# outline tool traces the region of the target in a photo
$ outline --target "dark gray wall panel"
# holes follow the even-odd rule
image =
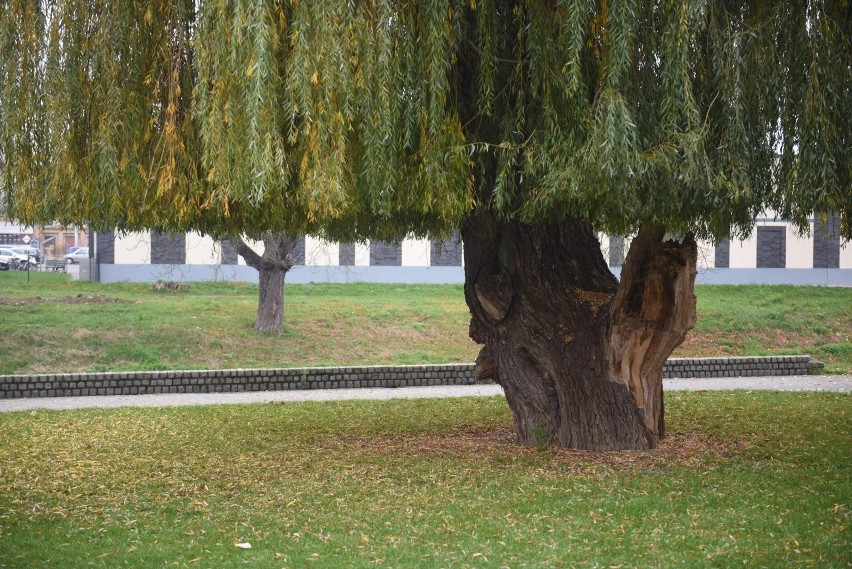
[[[397,244],[391,244],[375,241],[370,243],[370,266],[401,266],[402,262],[401,245]]]
[[[839,234],[840,216],[836,214],[831,216],[824,222],[820,221],[817,217],[814,224],[813,263],[813,268],[839,268],[840,250],[840,241]]]
[[[462,266],[462,245],[458,231],[451,238],[444,240],[431,242],[431,266]]]
[[[356,247],[354,243],[350,243],[346,244],[339,244],[339,266],[355,266],[355,251]]]
[[[226,265],[237,265],[239,256],[236,247],[231,240],[225,239],[220,241],[221,253],[221,264]]]
[[[298,265],[302,266],[305,265],[305,237],[300,237],[302,238],[297,239],[293,252],[294,265]]]
[[[151,231],[151,264],[169,264],[180,265],[185,263],[186,259],[186,238],[185,234],[177,234],[177,235],[161,232]]]
[[[96,232],[96,245],[97,263],[112,264],[115,262],[115,231],[113,230],[102,232]]]
[[[714,268],[729,268],[730,264],[730,240],[723,240],[715,246],[715,257]]]
[[[757,229],[757,260],[756,264],[757,268],[784,268],[786,265],[786,228],[782,226],[759,226]]]

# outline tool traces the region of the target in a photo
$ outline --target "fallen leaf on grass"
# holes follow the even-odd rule
[[[236,542],[235,547],[243,549],[249,549],[252,547],[250,543],[246,542],[241,542],[243,543],[237,543]]]

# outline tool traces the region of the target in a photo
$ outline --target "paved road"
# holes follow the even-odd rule
[[[88,408],[142,407],[154,407],[299,401],[325,401],[351,399],[435,398],[448,397],[491,396],[502,395],[502,389],[496,385],[473,385],[464,386],[340,389],[328,390],[272,391],[236,393],[174,394],[17,399],[0,400],[0,412],[52,409],[56,410]],[[712,390],[738,390],[821,391],[852,392],[852,375],[823,375],[819,376],[796,376],[692,379],[664,379],[664,389],[693,391]]]

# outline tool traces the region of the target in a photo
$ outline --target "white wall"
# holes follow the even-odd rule
[[[844,269],[852,269],[852,241],[848,241],[844,242],[841,242],[840,256],[839,263],[839,268]]]
[[[401,262],[403,266],[429,266],[431,257],[431,241],[423,239],[406,239],[402,242],[401,249]]]
[[[699,240],[697,243],[697,264],[698,268],[711,268],[715,267],[715,246],[711,241]]]
[[[810,225],[809,235],[801,237],[797,236],[795,229],[792,224],[786,224],[786,268],[813,268],[814,254],[813,256],[814,242],[814,226],[812,222]]]
[[[150,232],[146,231],[142,232],[133,232],[125,234],[116,233],[114,247],[114,258],[115,264],[145,264],[150,263],[151,253],[151,241]]]
[[[221,263],[221,252],[214,239],[208,236],[203,236],[197,233],[186,233],[186,264],[217,264]]]
[[[339,261],[339,244],[330,242],[310,236],[305,236],[305,265],[316,266],[322,266],[337,265]]]
[[[369,242],[365,244],[357,243],[355,245],[355,266],[369,266],[370,256]]]
[[[252,248],[258,255],[262,255],[265,250],[264,246],[263,241],[255,241],[244,237],[244,240],[248,246]],[[238,255],[238,265],[246,265],[244,258],[240,255]]]
[[[609,259],[609,253],[610,241],[609,236],[603,233],[598,233],[598,238],[600,243],[601,249],[602,254],[607,263]]]
[[[730,242],[730,268],[755,268],[757,259],[757,231],[755,229],[749,238],[745,240],[732,239]]]

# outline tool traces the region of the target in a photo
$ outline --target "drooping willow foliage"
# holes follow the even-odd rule
[[[446,233],[475,208],[491,208],[504,218],[540,222],[570,217],[588,219],[599,229],[625,235],[643,223],[663,224],[672,232],[721,237],[749,231],[754,216],[768,208],[806,228],[810,215],[841,212],[844,236],[852,237],[850,167],[852,137],[852,7],[849,0],[739,1],[541,0],[0,0],[0,181],[7,214],[29,224],[55,221],[127,229],[195,229],[214,234],[266,230],[309,231],[337,238],[398,238],[407,234]]]

